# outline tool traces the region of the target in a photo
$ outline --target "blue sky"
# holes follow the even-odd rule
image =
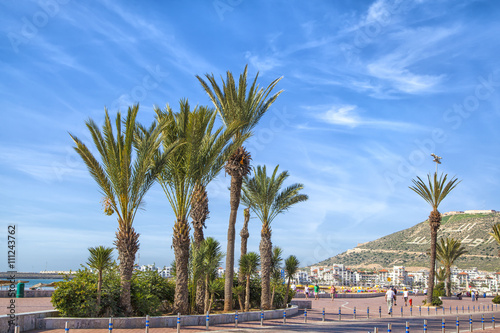
[[[101,195],[72,146],[68,131],[90,143],[84,123],[89,117],[102,124],[105,106],[114,114],[140,102],[139,121],[148,125],[153,119],[153,106],[177,105],[180,98],[188,98],[192,105],[211,103],[194,76],[212,73],[219,77],[229,70],[238,75],[248,63],[250,78],[259,72],[259,83],[264,87],[277,77],[284,76],[277,88],[284,90],[247,143],[255,165],[263,164],[290,171],[289,182],[303,182],[310,201],[299,204],[273,222],[273,244],[283,247],[285,256],[296,254],[303,265],[310,265],[365,242],[413,225],[426,219],[430,210],[426,203],[408,188],[413,177],[435,171],[430,152],[443,156],[441,170],[464,180],[442,205],[440,210],[499,209],[500,150],[499,145],[500,103],[499,24],[500,4],[494,1],[278,1],[223,0],[182,2],[178,1],[98,1],[44,0],[32,2],[3,2],[0,6],[0,108],[2,115],[0,125],[0,228],[5,236],[8,224],[17,224],[17,271],[77,269],[87,259],[89,246],[112,245],[117,219],[102,214]],[[134,224],[140,235],[140,264],[170,265],[174,257],[171,242],[174,218],[162,189],[157,185],[147,194],[145,209],[138,214]],[[225,250],[229,205],[228,178],[222,173],[209,187],[211,216],[205,233],[218,239]],[[260,221],[251,219],[249,250],[258,251]],[[243,217],[240,211],[236,233],[240,231]],[[2,271],[7,269],[5,256],[0,265]]]

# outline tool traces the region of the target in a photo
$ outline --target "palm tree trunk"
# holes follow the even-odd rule
[[[235,227],[237,215],[237,211],[239,206],[241,194],[241,190],[243,177],[237,174],[231,175],[230,198],[230,202],[231,210],[230,214],[227,238],[226,266],[225,275],[224,311],[231,311],[233,306],[232,294],[234,271],[234,258],[235,236]]]
[[[205,297],[204,302],[205,300],[204,314],[205,314],[210,310],[210,306],[209,304],[210,300],[209,299],[210,297],[208,285],[209,283],[209,276],[210,275],[206,274],[204,287],[205,293]]]
[[[430,266],[429,275],[428,288],[427,303],[431,303],[433,294],[434,286],[435,273],[436,253],[437,236],[437,232],[440,226],[441,216],[438,210],[433,210],[430,215],[429,218],[431,233]]]
[[[174,226],[173,240],[173,244],[175,256],[176,270],[176,284],[173,308],[175,313],[188,314],[189,309],[188,272],[189,250],[190,241],[189,238],[189,226],[186,220],[177,220]]]
[[[250,275],[247,275],[246,280],[246,289],[245,308],[245,312],[247,312],[249,311],[250,295]]]
[[[261,233],[260,251],[261,261],[261,307],[265,310],[270,310],[272,305],[270,302],[270,280],[271,270],[272,252],[271,231],[269,226],[263,226]]]
[[[275,292],[276,287],[273,282],[272,291],[272,295],[270,301],[272,307],[274,306],[274,302]]]
[[[196,248],[199,248],[204,239],[204,234],[203,229],[209,214],[208,203],[208,197],[206,189],[204,186],[197,184],[194,189],[192,197],[190,217],[192,218],[194,244]],[[195,305],[197,313],[204,313],[205,301],[204,302],[205,295],[203,279],[199,279],[196,283],[196,294]]]
[[[101,298],[102,280],[102,270],[99,270],[98,273],[98,277],[97,294],[97,304],[98,312],[100,309]]]
[[[292,278],[288,277],[287,287],[286,288],[284,302],[284,307],[285,309],[288,302],[289,291],[290,287],[291,279]]]
[[[133,313],[131,302],[131,282],[136,253],[139,248],[139,241],[138,243],[139,234],[135,232],[134,227],[120,227],[119,228],[116,234],[115,246],[117,247],[119,264],[121,293],[120,294],[120,304],[125,316],[131,316]],[[124,223],[119,223],[120,226],[124,225]]]
[[[446,268],[446,294],[449,298],[451,295],[451,267],[447,265]]]
[[[245,216],[245,220],[243,222],[243,229],[242,227],[240,232],[241,242],[241,246],[240,253],[241,251],[241,256],[243,256],[247,253],[247,249],[248,237],[250,237],[250,234],[248,232],[248,221],[250,221],[250,208],[245,208],[243,211],[243,215]],[[240,270],[238,274],[238,285],[242,286],[245,281],[245,276],[240,266]]]

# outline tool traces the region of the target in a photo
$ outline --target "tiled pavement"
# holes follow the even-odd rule
[[[361,298],[350,299],[338,298],[332,302],[328,299],[312,300],[313,308],[307,311],[307,323],[304,323],[304,312],[292,318],[288,318],[285,326],[282,319],[266,320],[264,326],[260,327],[260,322],[241,322],[236,330],[233,324],[211,326],[209,331],[240,332],[248,331],[271,332],[287,332],[291,331],[310,332],[363,332],[372,331],[376,325],[381,333],[387,331],[387,323],[391,322],[393,326],[392,332],[405,332],[405,321],[410,321],[411,331],[422,331],[424,319],[428,320],[429,328],[428,332],[441,332],[441,319],[443,315],[443,309],[438,309],[437,314],[434,308],[422,308],[420,313],[417,305],[422,303],[423,296],[413,297],[413,310],[410,314],[410,307],[402,307],[402,299],[398,299],[398,304],[395,308],[392,318],[387,314],[387,309],[383,297],[361,299]],[[469,297],[462,300],[444,300],[445,318],[448,332],[456,331],[455,324],[456,315],[460,316],[460,328],[462,332],[469,331],[468,314],[469,309],[474,321],[474,331],[489,332],[500,332],[500,322],[497,330],[490,330],[492,315],[500,317],[500,309],[493,311],[493,305],[490,298],[480,299],[476,302],[472,302]],[[25,298],[16,300],[16,306],[17,312],[27,312],[51,309],[50,299]],[[85,333],[102,333],[109,332],[108,329],[70,329],[70,332]],[[139,329],[113,329],[114,333],[134,333],[145,332],[144,328]],[[176,332],[177,328],[149,328],[150,333]],[[206,331],[205,327],[182,327],[180,332],[199,332]],[[57,330],[38,330],[29,332],[36,333],[64,333],[63,329]],[[485,326],[487,330],[481,330],[481,316],[484,312],[485,316]],[[9,299],[0,299],[0,307],[5,309],[4,303]],[[322,313],[325,307],[325,322],[322,321]],[[339,322],[339,307],[342,315]],[[354,319],[354,308],[356,308],[356,319]],[[368,307],[370,318],[366,317]],[[381,318],[379,318],[379,306],[381,310]],[[488,304],[491,308],[488,313]],[[400,315],[403,308],[403,316]],[[452,312],[450,316],[450,305]]]

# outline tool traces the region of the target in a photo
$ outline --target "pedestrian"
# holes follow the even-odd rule
[[[388,310],[388,314],[391,314],[392,310],[393,303],[395,295],[394,296],[394,291],[389,287],[385,295],[385,299],[387,303]]]
[[[405,288],[404,287],[403,296],[405,304],[405,308],[407,306],[408,296],[408,290]]]
[[[471,293],[471,297],[473,303],[475,300],[475,293],[472,289]]]
[[[397,288],[396,290],[395,286],[393,286],[392,289],[394,293],[394,304],[396,307],[397,303],[396,297],[397,293]]]
[[[334,301],[335,293],[336,293],[336,289],[334,285],[332,284],[330,289],[331,295],[331,299],[332,303]]]
[[[476,293],[476,303],[478,301],[479,297],[479,293],[476,289],[475,295]]]
[[[306,284],[304,288],[304,291],[306,299],[308,299],[309,295],[309,288],[307,284]]]
[[[319,287],[317,283],[314,286],[315,301],[316,300],[320,299],[319,298]]]

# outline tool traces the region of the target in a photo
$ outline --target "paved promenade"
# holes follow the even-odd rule
[[[388,315],[384,297],[368,298],[336,299],[332,302],[325,298],[317,300],[312,299],[312,309],[307,310],[307,323],[304,322],[304,311],[292,318],[287,318],[287,323],[283,325],[283,320],[265,320],[264,326],[260,326],[260,322],[249,322],[239,323],[238,328],[234,329],[234,324],[211,326],[209,330],[213,332],[329,332],[373,332],[376,326],[380,332],[387,332],[388,323],[392,323],[392,332],[405,332],[405,325],[408,320],[410,327],[410,332],[422,332],[424,319],[428,321],[428,332],[441,332],[441,319],[445,318],[447,332],[456,332],[456,317],[459,317],[460,330],[469,332],[469,315],[473,316],[473,325],[474,331],[489,332],[500,332],[500,321],[497,329],[492,330],[492,316],[500,318],[500,306],[498,311],[489,298],[481,298],[476,302],[472,302],[469,297],[462,300],[444,300],[444,316],[442,307],[438,310],[423,308],[419,311],[418,305],[422,303],[424,296],[413,297],[413,308],[403,306],[402,298],[398,296],[398,302],[394,309],[392,317]],[[49,299],[26,299],[18,303],[21,299],[16,300],[16,309],[20,312],[38,311],[52,308]],[[106,333],[108,329],[70,329],[70,332],[85,333]],[[150,328],[149,333],[167,333],[176,332],[176,327],[170,328]],[[114,333],[134,333],[145,332],[145,329],[113,329]],[[199,332],[206,331],[204,327],[182,327],[180,332]],[[63,329],[57,330],[37,330],[29,332],[36,333],[64,333]],[[484,314],[486,331],[481,330],[481,314]],[[8,299],[1,299],[0,303],[2,308],[7,304]],[[323,308],[325,308],[325,322],[322,315]],[[381,307],[381,318],[379,318],[379,307]],[[342,315],[339,321],[339,307]],[[356,318],[354,318],[354,308],[356,308]],[[369,308],[369,319],[368,317],[367,308]]]

